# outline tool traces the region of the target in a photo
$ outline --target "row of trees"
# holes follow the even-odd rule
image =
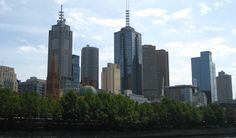
[[[164,97],[160,103],[147,103],[139,104],[121,95],[114,96],[107,93],[99,93],[96,95],[89,93],[81,96],[74,92],[69,92],[62,97],[59,101],[55,101],[47,97],[41,97],[34,93],[25,93],[21,95],[1,88],[0,93],[0,118],[3,120],[14,120],[18,119],[27,120],[33,119],[46,120],[51,120],[65,122],[73,124],[91,126],[124,127],[177,127],[215,125],[222,125],[225,120],[223,107],[222,108],[216,104],[209,104],[208,106],[198,107],[193,106],[187,103],[173,101],[165,98]]]

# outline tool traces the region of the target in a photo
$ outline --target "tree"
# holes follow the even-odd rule
[[[39,95],[35,92],[27,92],[23,94],[20,97],[19,103],[20,105],[20,117],[23,117],[29,119],[35,118],[39,118],[40,116],[40,112],[41,106],[40,99]]]
[[[76,93],[72,91],[71,91],[67,93],[61,98],[60,103],[60,104],[62,108],[62,116],[64,120],[76,120],[78,117],[79,106],[78,105],[78,99],[79,101],[78,97],[77,93]]]

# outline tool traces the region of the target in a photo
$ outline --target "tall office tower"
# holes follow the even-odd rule
[[[159,101],[162,95],[164,96],[164,92],[165,88],[169,86],[169,63],[168,52],[164,50],[155,50],[155,46],[149,45],[143,45],[143,95],[150,100],[155,101]]]
[[[49,81],[50,73],[53,72],[52,70],[53,54],[55,58],[55,71],[57,75],[56,75],[59,82],[59,88],[61,92],[71,85],[72,75],[72,36],[73,34],[71,30],[70,32],[70,26],[66,25],[65,23],[66,21],[64,17],[64,13],[61,5],[61,10],[59,13],[59,19],[57,20],[57,24],[52,26],[52,28],[49,32],[49,41],[48,46],[49,44],[48,51],[48,63],[47,86],[50,87],[51,82]],[[47,93],[51,93],[48,90]]]
[[[52,61],[50,71],[48,74],[46,88],[46,96],[53,98],[54,100],[58,100],[62,94],[60,90],[59,83],[58,75],[56,71],[56,62],[54,52],[52,56]]]
[[[88,44],[87,46],[82,48],[81,59],[81,81],[82,85],[91,85],[98,89],[99,85],[98,75],[99,65],[99,49],[94,47],[90,47]]]
[[[4,88],[9,89],[13,91],[18,92],[18,84],[15,71],[14,72],[14,68],[9,67],[5,66],[0,66],[0,88]]]
[[[121,91],[128,90],[132,90],[133,93],[138,95],[142,95],[142,53],[141,38],[141,34],[135,31],[135,29],[130,26],[129,15],[129,10],[127,6],[126,15],[126,26],[120,29],[122,30],[119,31],[114,33],[114,63],[119,65],[120,66],[121,80]]]
[[[77,55],[72,55],[72,71],[73,85],[74,88],[79,88],[80,86],[80,62],[79,64],[80,57]]]
[[[120,69],[119,65],[110,63],[109,64],[108,62],[107,67],[106,67],[102,69],[101,78],[102,82],[101,80],[101,85],[102,89],[108,92],[111,92],[113,94],[119,94],[120,88]]]
[[[216,102],[217,100],[217,91],[216,80],[215,65],[212,60],[212,56],[211,52],[207,51],[203,51],[205,52],[201,52],[201,56],[200,57],[196,57],[191,59],[192,75],[192,82],[194,86],[198,86],[200,91],[201,91],[205,92],[207,97],[208,103],[211,102]]]
[[[46,80],[38,79],[35,77],[30,77],[30,79],[27,79],[26,82],[23,82],[19,83],[19,91],[20,93],[31,92],[35,92],[39,95],[41,96],[45,96]]]
[[[217,90],[218,102],[221,103],[228,103],[232,102],[233,98],[232,91],[232,82],[231,75],[225,74],[224,70],[223,72],[222,70],[220,73],[219,71],[217,78],[216,77],[217,81]]]

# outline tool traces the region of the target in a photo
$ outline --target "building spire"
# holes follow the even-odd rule
[[[63,6],[61,3],[61,10],[59,12],[59,20],[56,21],[59,23],[65,23],[66,19],[65,21],[64,15]]]
[[[129,4],[129,0],[126,0],[126,26],[130,26],[130,17]]]

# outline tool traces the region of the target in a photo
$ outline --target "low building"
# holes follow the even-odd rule
[[[79,89],[79,95],[83,96],[84,95],[88,93],[91,93],[96,95],[97,93],[97,91],[93,86],[87,85],[83,86]]]
[[[0,88],[4,88],[9,89],[13,91],[18,92],[18,84],[16,74],[14,68],[5,66],[0,66]]]
[[[175,86],[167,87],[165,94],[166,97],[174,100],[186,102],[193,103],[195,105],[200,105],[198,106],[206,105],[207,103],[207,99],[205,93],[201,92],[199,92],[197,87],[192,85],[177,85]]]
[[[148,103],[151,102],[147,99],[149,98],[146,98],[142,95],[133,94],[132,91],[133,90],[124,90],[124,95],[128,97],[129,99],[139,103]]]
[[[193,99],[192,103],[197,106],[203,106],[207,104],[207,98],[206,93],[198,91],[199,92],[194,93],[193,95]]]
[[[26,82],[23,82],[19,83],[19,91],[20,93],[31,92],[35,92],[39,94],[41,96],[45,96],[46,88],[46,80],[38,79],[35,77],[30,77],[30,79],[27,79]]]

